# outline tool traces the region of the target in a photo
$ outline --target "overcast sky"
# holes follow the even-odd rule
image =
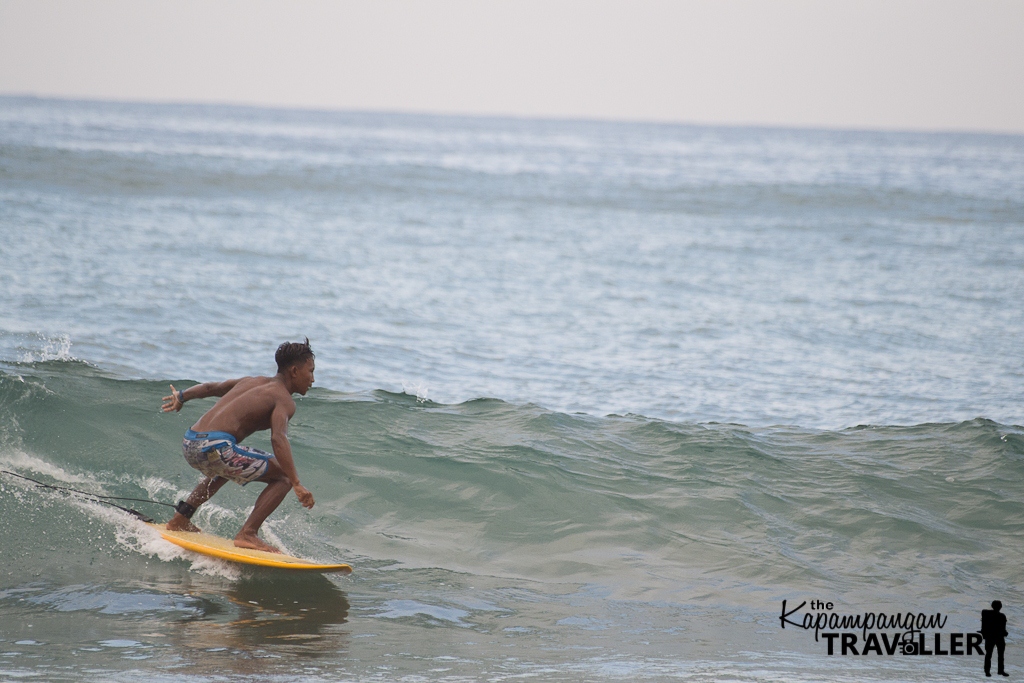
[[[0,0],[0,93],[125,100],[243,103],[294,107],[826,127],[1024,132],[1024,0],[437,0],[320,1],[316,0]]]

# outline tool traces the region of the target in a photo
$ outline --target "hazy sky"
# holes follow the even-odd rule
[[[366,1],[272,0],[0,0],[0,93],[127,100],[222,102],[322,108],[654,120],[679,122],[873,128],[986,130],[1024,133],[1024,0],[563,0],[380,0]]]

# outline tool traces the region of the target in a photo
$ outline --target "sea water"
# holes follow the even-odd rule
[[[308,336],[317,354],[316,386],[298,405],[289,433],[301,477],[318,501],[308,512],[291,496],[263,527],[267,538],[293,554],[354,565],[351,577],[281,575],[204,559],[168,545],[120,510],[0,474],[0,680],[348,681],[605,680],[977,680],[982,657],[827,652],[825,638],[780,621],[781,605],[820,599],[838,614],[909,612],[945,615],[940,637],[978,630],[980,609],[999,598],[1009,619],[1008,670],[1017,675],[1024,613],[1024,310],[1024,138],[1011,136],[729,128],[0,98],[0,470],[95,493],[174,503],[198,481],[180,455],[180,436],[213,402],[191,401],[179,415],[158,411],[168,387],[272,371],[276,345]],[[224,488],[195,518],[205,530],[232,536],[252,506],[258,486]],[[125,503],[162,520],[168,510],[152,503]]]

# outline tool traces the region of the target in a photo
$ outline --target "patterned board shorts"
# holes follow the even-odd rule
[[[235,437],[229,433],[216,431],[208,432],[195,432],[189,428],[183,439],[183,455],[190,466],[209,477],[223,477],[244,485],[261,477],[267,472],[269,460],[274,456],[260,450],[237,444]]]

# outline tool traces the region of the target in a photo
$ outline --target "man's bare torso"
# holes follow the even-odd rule
[[[233,435],[239,443],[253,433],[271,428],[271,417],[277,405],[282,405],[287,412],[289,419],[295,413],[296,407],[290,393],[281,381],[271,377],[246,377],[241,379],[191,428],[196,432],[222,431]]]

